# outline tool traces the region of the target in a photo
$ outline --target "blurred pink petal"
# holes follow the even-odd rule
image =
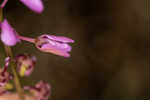
[[[43,37],[48,38],[52,40],[66,43],[74,43],[74,40],[71,39],[63,36],[57,36],[45,34],[42,36],[41,37],[45,38]]]
[[[29,90],[32,94],[33,92],[33,94],[36,98],[36,100],[48,100],[49,97],[51,93],[50,94],[51,90],[51,86],[47,83],[41,80],[42,81],[40,81],[34,86],[25,86],[24,89],[27,90]]]
[[[43,3],[42,0],[20,0],[21,2],[33,11],[39,13],[41,13],[44,9]]]
[[[1,39],[4,44],[9,46],[13,46],[16,45],[16,44],[19,40],[16,34],[16,32],[11,26],[5,18],[4,20],[1,24]]]
[[[3,0],[2,5],[1,3],[0,8],[4,8],[8,1],[9,0]]]

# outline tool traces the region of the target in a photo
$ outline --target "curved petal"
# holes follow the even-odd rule
[[[40,37],[47,37],[49,39],[60,42],[69,43],[74,43],[74,40],[71,39],[67,37],[61,36],[57,36],[45,34]]]
[[[13,29],[6,19],[4,19],[4,20],[1,24],[1,39],[4,44],[9,46],[13,46],[16,45],[16,44],[19,40],[14,29]]]
[[[43,0],[20,0],[21,2],[33,11],[38,12],[36,13],[41,13],[44,9],[44,7],[42,1]]]
[[[4,8],[8,1],[9,0],[3,0],[2,5],[1,3],[0,8]]]
[[[70,54],[69,53],[65,51],[52,46],[51,44],[44,44],[41,46],[36,45],[37,48],[41,51],[55,54],[56,55],[67,57],[70,57]]]

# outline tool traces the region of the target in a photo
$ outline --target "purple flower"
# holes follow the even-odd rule
[[[0,96],[4,95],[5,94],[9,92],[5,89],[6,88],[0,87],[0,88]]]
[[[11,81],[13,77],[12,76],[9,72],[7,72],[8,67],[10,62],[10,58],[8,56],[5,60],[5,64],[3,68],[0,68],[0,95],[2,95],[9,92],[8,91],[8,90],[13,88],[12,84],[9,83],[10,79]]]
[[[43,35],[42,35],[35,39],[21,36],[17,36],[19,37],[19,39],[27,41],[35,44],[38,49],[43,52],[52,53],[56,55],[67,57],[70,57],[69,51],[70,52],[72,48],[71,47],[68,43],[74,43],[74,40],[71,39],[66,37],[61,36],[57,36],[45,34]]]
[[[12,46],[16,45],[16,44],[19,40],[17,36],[16,32],[11,26],[5,18],[4,20],[1,24],[1,35],[0,33],[1,37],[0,37],[2,41],[5,45]]]
[[[21,2],[33,11],[39,13],[43,13],[41,12],[45,9],[44,8],[42,0],[20,0]],[[2,5],[1,3],[0,8],[4,8],[6,4],[8,1],[9,0],[3,0]]]
[[[4,87],[8,82],[8,81],[12,79],[12,75],[8,72],[7,71],[10,61],[10,58],[8,56],[5,60],[5,64],[3,68],[0,69],[0,87]]]
[[[29,76],[33,71],[36,61],[36,57],[34,56],[32,56],[28,54],[21,54],[17,56],[16,56],[15,60],[16,60],[17,67],[17,71],[18,71],[20,76],[22,77],[25,76]]]
[[[2,5],[1,3],[0,8],[4,8],[6,4],[8,1],[9,0],[3,0]]]
[[[41,81],[39,82],[34,86],[25,86],[24,88],[25,90],[29,90],[36,98],[36,100],[48,100],[48,99],[50,95],[51,90],[50,92],[51,88],[49,84],[43,81]]]
[[[41,51],[55,54],[60,56],[69,57],[70,57],[69,51],[70,52],[72,48],[71,47],[68,43],[72,43],[75,41],[71,39],[66,37],[60,36],[56,36],[44,34],[45,35],[40,35],[42,36],[38,37],[35,43],[37,48]]]
[[[41,13],[44,9],[44,7],[42,1],[43,0],[20,0],[21,2],[33,11],[38,12],[36,13]]]
[[[4,69],[0,69],[0,87],[2,87],[6,85],[11,78],[9,73],[8,72],[3,70]]]

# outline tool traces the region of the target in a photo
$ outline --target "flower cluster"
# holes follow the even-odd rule
[[[10,80],[14,79],[13,78],[12,73],[11,75],[8,71],[7,72],[10,61],[10,59],[8,56],[5,60],[5,64],[3,68],[0,68],[0,95],[1,95],[8,92],[7,90],[12,89],[12,83],[11,85]]]
[[[0,28],[1,32],[0,35],[0,40],[2,41],[4,45],[9,47],[11,46],[15,46],[18,42],[22,41],[26,41],[35,44],[35,45],[36,48],[43,52],[50,53],[60,56],[66,57],[70,57],[70,52],[72,48],[69,44],[70,43],[74,43],[74,40],[71,39],[67,37],[61,36],[56,36],[48,34],[43,34],[40,36],[35,37],[37,38],[32,38],[19,35],[16,31],[11,25],[5,17],[0,23]],[[0,68],[0,95],[4,93],[7,93],[9,89],[13,88],[12,83],[11,85],[10,80],[13,80],[13,75],[7,70],[10,62],[14,62],[16,66],[16,70],[21,77],[28,76],[32,73],[35,67],[36,59],[36,57],[28,54],[21,54],[12,59],[9,58],[11,57],[7,57],[5,61],[5,66],[2,68]],[[36,100],[48,100],[50,93],[51,86],[49,84],[44,81],[40,81],[34,86],[26,86],[25,85],[24,90],[27,90],[31,93],[36,97]],[[20,0],[20,2],[21,2],[28,7],[28,8],[37,13],[42,13],[44,9],[44,6],[42,0]],[[0,6],[0,9],[3,9],[9,0],[3,0],[3,1]]]
[[[51,89],[50,85],[45,82],[41,80],[42,81],[40,81],[34,86],[25,86],[24,88],[25,90],[29,90],[36,98],[36,100],[48,100],[48,98],[50,95],[50,89]]]

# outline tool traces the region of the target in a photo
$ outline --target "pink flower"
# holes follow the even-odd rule
[[[20,0],[21,2],[33,11],[38,12],[36,13],[41,13],[44,9],[44,7],[42,1],[43,0]]]
[[[6,71],[5,71],[2,69],[0,69],[0,87],[2,87],[6,85],[11,78],[12,80],[12,77],[10,73]]]
[[[4,87],[8,82],[8,81],[12,79],[12,75],[8,72],[7,71],[10,61],[10,58],[8,56],[5,60],[5,64],[3,68],[0,68],[0,87]]]
[[[36,98],[36,100],[48,100],[48,99],[50,95],[51,90],[50,92],[51,88],[49,84],[43,81],[41,81],[39,82],[34,86],[25,86],[24,88],[25,90],[29,90]]]
[[[33,11],[39,13],[43,13],[41,12],[45,9],[44,8],[42,0],[20,0],[21,2]],[[1,3],[0,8],[4,8],[6,4],[8,1],[9,0],[3,0],[2,5]]]
[[[2,5],[1,3],[0,8],[4,8],[6,4],[8,1],[9,0],[3,0]]]
[[[34,56],[32,56],[28,54],[21,54],[17,56],[16,55],[15,61],[16,59],[17,69],[18,72],[21,77],[26,76],[28,76],[32,73],[35,66],[36,61],[36,57]]]
[[[5,45],[12,46],[16,45],[16,44],[19,40],[17,36],[16,32],[11,26],[5,18],[1,24],[1,32],[0,36],[2,37],[0,37],[2,41]]]
[[[57,36],[45,34],[43,35],[42,35],[35,39],[30,38],[21,36],[18,37],[22,40],[28,41],[34,43],[35,43],[36,47],[41,51],[43,52],[52,53],[56,55],[67,57],[70,57],[69,51],[70,52],[72,48],[71,47],[68,43],[74,43],[74,40],[71,39],[66,37],[61,36]]]
[[[8,93],[8,90],[13,88],[12,84],[9,83],[10,80],[12,80],[13,76],[8,72],[7,71],[10,61],[10,57],[7,57],[5,60],[5,64],[3,68],[0,68],[0,96],[6,93]]]
[[[68,43],[73,43],[74,41],[72,39],[60,36],[56,36],[44,34],[37,38],[36,43],[35,43],[37,48],[41,51],[55,54],[60,56],[69,57],[70,57],[69,51],[70,52],[72,48],[71,47]]]
[[[10,89],[12,89],[12,84],[9,83],[10,79],[11,81],[13,77],[12,76],[9,72],[7,72],[8,67],[10,62],[10,58],[8,56],[5,60],[5,64],[3,68],[0,68],[0,96],[9,92],[7,91]]]

